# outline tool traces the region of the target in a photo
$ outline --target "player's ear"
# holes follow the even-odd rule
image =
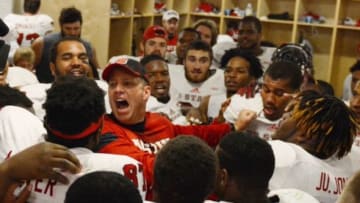
[[[52,76],[54,76],[55,78],[56,74],[56,68],[54,63],[50,62],[50,69]]]
[[[150,85],[146,84],[143,89],[144,89],[144,95],[143,96],[144,100],[146,100],[147,101],[151,94],[151,89]]]

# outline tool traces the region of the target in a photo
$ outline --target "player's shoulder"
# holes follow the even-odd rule
[[[11,13],[7,15],[2,19],[6,22],[12,22],[17,21],[17,20],[22,18],[21,15]]]
[[[38,18],[42,20],[47,21],[53,22],[53,19],[49,16],[45,14],[38,14]]]
[[[273,140],[275,141],[269,141],[269,143],[271,146],[274,153],[275,161],[276,159],[275,166],[277,168],[288,167],[294,165],[296,162],[297,158],[297,154],[295,149],[294,148],[294,144],[289,143],[277,140]]]

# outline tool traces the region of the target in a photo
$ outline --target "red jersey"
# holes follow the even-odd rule
[[[228,124],[216,124],[200,126],[181,126],[172,124],[168,119],[156,113],[146,113],[144,125],[136,132],[125,127],[121,124],[117,122],[115,118],[111,115],[105,116],[100,148],[98,151],[102,153],[123,154],[131,157],[143,163],[144,169],[144,174],[146,178],[149,192],[151,189],[154,163],[155,159],[155,154],[172,138],[178,135],[193,135],[199,137],[213,147],[217,145],[222,137],[231,130],[231,126]]]

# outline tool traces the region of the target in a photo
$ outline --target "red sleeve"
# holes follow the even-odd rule
[[[147,199],[151,199],[151,196],[148,196],[149,195],[151,195],[151,188],[153,184],[153,170],[155,158],[155,155],[141,150],[133,144],[130,140],[119,137],[118,139],[106,145],[101,149],[97,152],[103,153],[120,154],[129,156],[135,159],[143,164],[144,173],[144,177],[147,185]]]
[[[224,123],[220,124],[201,125],[195,126],[184,126],[174,125],[176,135],[194,135],[200,138],[206,142],[207,142],[209,146],[214,147],[218,144],[222,137],[224,137],[227,133],[231,131],[231,127],[230,124]]]

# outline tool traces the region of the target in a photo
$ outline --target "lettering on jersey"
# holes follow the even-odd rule
[[[134,144],[135,145],[143,151],[148,152],[154,154],[155,154],[170,140],[169,138],[165,138],[165,139],[160,140],[153,143],[144,143],[142,140],[138,139],[132,139],[132,140]]]
[[[48,195],[52,197],[54,196],[54,187],[58,181],[49,179],[43,179],[48,182],[47,183],[46,185],[40,183],[44,181],[42,180],[36,180],[34,184],[33,190],[38,193],[42,193],[46,195]],[[41,185],[46,187],[40,187]]]
[[[199,88],[195,88],[190,91],[191,93],[195,93],[199,94],[200,92]]]
[[[124,177],[125,176],[130,179],[137,188],[140,189],[139,186],[139,182],[137,177],[139,172],[143,174],[143,177],[142,177],[144,181],[143,180],[142,190],[145,191],[146,191],[145,177],[143,173],[143,166],[140,164],[137,166],[133,164],[127,164],[123,166]]]
[[[179,93],[178,96],[177,100],[179,101],[188,102],[201,102],[202,96],[201,96],[197,94],[187,94]]]
[[[321,172],[321,174],[319,180],[319,184],[315,187],[316,191],[326,192],[327,193],[336,195],[340,195],[344,188],[345,184],[345,183],[347,180],[347,178],[345,177],[334,177],[335,187],[336,188],[330,188],[330,176],[329,174],[325,172]]]
[[[29,33],[31,34],[27,34],[25,37],[26,40],[31,42],[31,43],[40,36],[38,33]],[[17,42],[20,46],[21,45],[24,39],[24,33],[19,33],[17,40]]]

